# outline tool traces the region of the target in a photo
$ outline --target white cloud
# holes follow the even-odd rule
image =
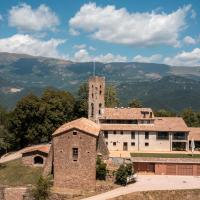
[[[17,6],[12,7],[9,12],[9,24],[11,27],[15,27],[23,31],[35,31],[52,30],[54,31],[59,23],[59,20],[55,13],[47,6],[43,4],[38,7],[39,8],[33,9],[31,6],[24,3]]]
[[[52,39],[44,41],[26,34],[26,35],[21,34],[17,34],[10,37],[0,39],[0,52],[19,53],[28,54],[36,56],[54,57],[57,58],[64,58],[64,56],[60,54],[57,48],[57,47],[65,42],[64,40],[58,39]]]
[[[86,49],[81,49],[75,53],[74,56],[74,60],[80,62],[84,62],[93,61],[88,52]]]
[[[127,61],[127,57],[119,55],[114,55],[110,53],[104,55],[102,54],[97,56],[93,56],[89,54],[89,52],[85,49],[81,49],[75,53],[73,58],[72,59],[77,62],[85,62],[94,61],[106,63],[113,62],[125,62]]]
[[[76,36],[80,35],[80,32],[72,28],[70,28],[69,31],[70,34],[74,36]]]
[[[186,36],[186,38],[185,36],[183,40],[184,44],[193,45],[197,43],[197,40],[195,39],[190,36]]]
[[[159,62],[161,60],[162,56],[163,55],[158,54],[154,54],[154,55],[147,57],[140,55],[135,56],[132,60],[134,62],[142,62],[146,63]]]
[[[78,45],[74,45],[73,48],[78,49],[84,49],[88,46],[85,44],[76,44]]]
[[[162,44],[175,46],[179,46],[179,42],[178,40],[179,34],[186,26],[186,17],[191,10],[191,5],[185,6],[171,13],[167,14],[163,12],[158,13],[153,11],[151,12],[140,13],[138,12],[132,13],[128,12],[125,8],[117,9],[113,6],[100,7],[93,3],[89,3],[83,5],[77,13],[70,19],[69,24],[71,29],[75,31],[81,30],[90,33],[91,36],[96,39],[113,43],[128,45],[133,45],[148,46]]]
[[[89,46],[89,50],[94,51],[96,51],[96,48],[92,47],[94,46]]]
[[[197,12],[196,14],[195,10],[192,9],[191,12],[191,17],[192,19],[196,18]]]
[[[196,48],[191,51],[192,52],[188,52],[182,51],[184,52],[179,53],[173,57],[167,57],[164,59],[164,63],[169,64],[175,66],[200,66],[200,48]]]

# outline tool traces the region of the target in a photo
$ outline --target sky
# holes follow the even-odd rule
[[[0,0],[0,52],[23,53],[38,56],[43,56],[71,60],[77,62],[99,61],[104,63],[115,62],[147,62],[162,63],[177,66],[200,66],[200,0],[115,0],[101,0],[95,1],[73,0],[28,0],[24,1],[14,0]]]

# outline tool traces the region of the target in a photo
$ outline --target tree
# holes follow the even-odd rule
[[[49,177],[45,177],[41,176],[38,181],[35,188],[31,191],[32,195],[33,196],[35,200],[45,200],[49,198],[50,194],[50,190],[51,186],[52,186],[51,181]]]
[[[80,85],[77,96],[74,110],[74,113],[76,117],[87,117],[88,115],[88,91],[89,93],[88,88],[88,83],[84,83]]]
[[[122,185],[126,185],[127,183],[127,177],[133,174],[132,168],[132,164],[126,164],[128,165],[122,164],[118,169],[116,173],[116,178],[115,176],[116,182],[116,183]]]
[[[133,99],[131,102],[130,100],[129,107],[136,108],[142,108],[142,104],[140,100],[136,99]]]
[[[35,144],[43,142],[47,142],[50,141],[52,133],[62,124],[71,120],[74,118],[74,105],[75,101],[73,96],[68,92],[52,89],[46,89],[40,98],[32,94],[28,95],[20,100],[17,104],[14,110],[11,115],[9,126],[10,132],[12,132],[15,138],[14,148],[22,148],[30,144]]]
[[[176,115],[176,113],[169,111],[168,111],[164,109],[161,109],[159,110],[154,113],[156,117],[175,117]]]
[[[57,128],[64,123],[70,121],[74,119],[74,110],[75,100],[71,93],[64,91],[53,89],[46,89],[43,93],[41,99],[42,103],[40,109],[40,110],[44,116],[42,127],[41,127],[46,135],[48,142],[51,138],[52,132],[54,132],[56,128]]]
[[[181,118],[182,116],[188,126],[191,127],[196,127],[200,126],[200,114],[195,112],[190,108],[187,108],[186,110],[185,108],[181,114]]]
[[[115,87],[111,85],[109,85],[106,87],[105,94],[105,106],[108,107],[115,107],[119,106],[119,99],[117,97],[117,92]]]
[[[96,162],[96,179],[99,180],[106,180],[107,171],[106,167],[106,163],[103,162],[99,156],[98,155]]]
[[[30,143],[38,143],[43,136],[40,132],[40,127],[42,123],[44,116],[40,111],[40,108],[41,102],[39,98],[32,94],[30,94],[20,100],[17,104],[13,112],[12,112],[10,121],[9,126],[10,132],[12,132],[14,136],[15,140],[15,143],[13,144],[14,148],[21,148],[25,146]]]

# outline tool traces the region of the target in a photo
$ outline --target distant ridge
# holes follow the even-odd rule
[[[118,88],[120,100],[124,106],[129,102],[131,98],[140,98],[146,106],[150,106],[154,108],[170,108],[173,110],[178,110],[189,106],[194,108],[200,110],[200,88],[199,84],[200,78],[200,67],[195,67],[191,66],[187,67],[175,67],[163,64],[149,63],[125,62],[101,63],[96,61],[96,75],[105,76],[108,84],[113,84]],[[54,87],[60,89],[68,90],[75,93],[81,83],[86,82],[88,78],[93,72],[93,62],[78,63],[66,60],[21,54],[13,54],[4,52],[0,54],[0,103],[9,108],[12,108],[15,104],[17,100],[31,91],[36,94],[40,94],[45,87]]]

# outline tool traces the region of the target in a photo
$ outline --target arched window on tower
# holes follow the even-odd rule
[[[103,114],[102,113],[102,104],[100,102],[99,107],[99,115]]]
[[[91,117],[95,116],[94,115],[94,105],[95,104],[91,103]]]

